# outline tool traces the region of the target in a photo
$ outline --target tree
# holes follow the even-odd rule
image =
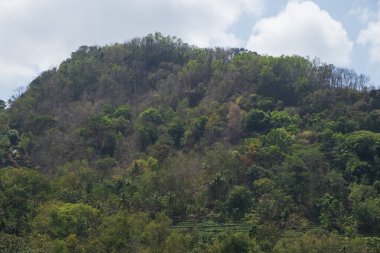
[[[7,106],[5,101],[1,100],[0,101],[0,111],[4,110],[6,107]]]
[[[262,135],[260,139],[261,139],[263,146],[278,146],[281,150],[285,152],[294,141],[295,138],[293,134],[293,136],[287,131],[283,128],[279,128],[275,129],[271,129],[266,135]]]
[[[184,135],[185,131],[185,128],[183,123],[177,118],[175,119],[174,119],[172,123],[169,124],[168,132],[172,139],[174,143],[175,147],[179,148],[181,144],[181,140]]]
[[[139,120],[139,124],[138,131],[140,139],[140,146],[142,150],[143,150],[151,144],[155,143],[158,138],[158,128],[157,130],[158,125],[162,123],[163,119],[160,112],[156,109],[152,108],[149,108],[141,113],[140,114],[138,120]]]
[[[343,245],[343,243],[341,239],[338,235],[334,234],[323,234],[321,235],[309,233],[300,234],[296,233],[295,234],[286,236],[282,239],[277,242],[272,252],[279,253],[302,253],[304,252],[317,253],[321,252],[328,253],[340,252],[339,251]]]
[[[169,235],[165,240],[163,252],[166,253],[182,253],[187,252],[186,245],[186,240],[185,236],[175,231],[174,231],[169,234]]]
[[[127,120],[131,120],[132,116],[132,111],[129,105],[125,105],[118,107],[113,114],[113,116],[117,118],[120,117],[121,117]]]
[[[98,225],[99,211],[88,205],[79,203],[77,204],[53,202],[51,203],[46,203],[39,208],[37,215],[34,220],[34,229],[40,233],[49,235],[52,239],[64,239],[72,234],[84,239],[89,236],[91,230],[95,229]]]
[[[156,126],[160,124],[163,120],[163,119],[159,110],[153,108],[149,108],[139,114],[139,120],[144,123],[147,124],[151,124]]]
[[[144,243],[150,248],[150,252],[154,253],[155,252],[159,253],[164,251],[165,243],[170,233],[169,225],[170,226],[171,225],[171,221],[166,215],[162,214],[157,214],[155,219],[148,224],[145,231],[144,236]]]
[[[224,253],[251,253],[258,252],[258,250],[255,246],[252,240],[246,235],[242,233],[238,232],[227,237],[224,241],[221,247],[221,252]]]
[[[144,231],[149,222],[147,214],[141,213],[135,213],[131,215],[124,212],[119,212],[104,219],[100,227],[100,234],[99,238],[105,248],[105,252],[121,252],[125,251],[130,252],[140,252],[142,248]]]
[[[277,110],[270,112],[269,116],[270,120],[270,125],[274,128],[283,128],[288,129],[292,127],[295,128],[297,128],[300,121],[300,117],[299,119],[298,115],[292,115],[290,114],[286,111],[275,111]]]
[[[343,220],[345,215],[344,208],[341,202],[340,202],[332,196],[328,194],[326,194],[320,198],[318,205],[320,208],[321,212],[320,217],[319,217],[322,228],[329,230],[330,230],[334,229],[339,231],[342,230],[343,226]]]
[[[0,242],[1,240],[0,249],[0,253],[24,253],[31,252],[29,247],[27,245],[23,238],[12,234],[8,234],[6,233],[0,232]]]
[[[343,139],[343,143],[338,146],[341,150],[343,150],[348,153],[345,160],[347,170],[359,181],[367,182],[372,183],[380,177],[380,174],[378,170],[375,169],[379,166],[380,134],[368,131],[357,131],[348,135]],[[337,154],[341,153],[338,148]]]
[[[377,193],[375,189],[371,186],[365,185],[359,185],[355,184],[351,186],[351,191],[349,195],[349,199],[353,210],[353,214],[358,222],[358,230],[362,233],[366,234],[373,233],[378,233],[380,230],[380,198]]]
[[[36,211],[37,204],[46,199],[47,195],[50,191],[50,186],[46,178],[40,175],[35,171],[29,169],[19,168],[8,168],[0,170],[0,208],[3,210],[0,214],[0,230],[17,235],[22,233],[29,227],[29,219],[32,213]]]
[[[239,106],[236,104],[232,102],[231,101],[228,105],[228,111],[227,118],[228,122],[227,125],[230,131],[230,139],[233,140],[237,139],[241,132],[242,128],[242,121],[243,113]]]
[[[294,209],[294,204],[290,196],[286,195],[280,187],[272,180],[268,178],[261,178],[253,182],[253,189],[255,200],[254,208],[260,216],[263,221],[268,222],[276,223],[280,225],[284,223],[288,216]]]
[[[245,213],[246,213],[250,210],[252,203],[252,198],[251,193],[247,187],[243,186],[234,186],[228,195],[225,204],[227,213],[236,219],[239,219],[244,217]]]
[[[201,116],[195,118],[191,121],[189,126],[186,129],[184,136],[184,140],[186,144],[191,145],[192,145],[200,139],[203,135],[208,119],[206,116]]]
[[[267,131],[270,127],[270,121],[269,117],[264,111],[257,109],[253,109],[248,112],[245,115],[243,124],[246,130],[251,131],[255,131],[262,132]]]

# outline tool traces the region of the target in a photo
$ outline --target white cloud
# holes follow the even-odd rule
[[[349,15],[350,15],[356,18],[361,22],[363,23],[367,23],[370,20],[376,17],[376,12],[373,11],[366,7],[358,7],[354,8],[349,11]]]
[[[357,43],[364,46],[368,46],[370,61],[373,63],[380,63],[380,10],[376,21],[370,22],[368,24],[366,28],[360,31],[359,35],[357,39]]]
[[[330,16],[326,11],[322,10],[314,3],[310,1],[301,1],[289,1],[285,8],[276,16],[259,20],[253,27],[253,33],[250,37],[246,46],[251,50],[261,53],[279,56],[285,54],[294,54],[313,57],[317,56],[323,60],[334,64],[347,66],[350,62],[350,59],[353,46],[353,42],[348,37],[347,33],[341,24]]]
[[[256,16],[260,16],[265,8],[265,1],[261,1],[244,0],[240,0],[235,2],[235,3],[238,2],[238,4],[242,7],[245,12],[256,15]]]
[[[0,99],[7,99],[12,92],[9,86],[19,86],[19,82],[29,82],[38,73],[56,65],[81,45],[101,45],[116,42],[123,42],[137,36],[141,36],[158,31],[166,35],[172,35],[180,37],[186,42],[200,46],[242,46],[243,42],[228,29],[245,13],[258,17],[263,11],[265,0],[165,0],[54,0],[0,0],[0,46],[1,50],[0,61],[0,66],[8,66],[6,71],[0,71]],[[28,71],[16,71],[21,69]]]
[[[20,65],[12,65],[8,63],[7,64],[0,62],[0,75],[1,79],[0,92],[0,99],[5,100],[5,101],[11,97],[11,95],[15,94],[17,88],[25,86],[25,83],[29,81],[31,77],[36,77],[36,74],[34,70],[27,68],[29,67],[24,67]]]

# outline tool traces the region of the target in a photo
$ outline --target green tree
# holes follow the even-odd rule
[[[166,215],[162,214],[157,214],[155,219],[150,222],[147,226],[145,230],[144,237],[144,244],[147,244],[150,249],[150,252],[155,252],[159,253],[164,251],[165,243],[170,233],[170,229],[171,221]]]
[[[156,109],[152,108],[149,108],[141,113],[140,112],[139,119],[139,126],[137,130],[138,130],[140,141],[140,146],[143,150],[151,144],[155,143],[158,138],[158,125],[162,123],[163,119],[160,112]]]
[[[278,225],[284,224],[290,213],[295,209],[294,204],[290,196],[286,195],[280,187],[272,180],[268,178],[261,178],[253,182],[253,189],[255,200],[254,208],[260,216],[263,221],[275,223],[280,224]]]
[[[226,238],[223,243],[221,247],[221,252],[224,253],[249,253],[258,252],[252,240],[246,235],[242,233],[238,232],[236,233],[231,235]]]
[[[124,105],[119,107],[114,111],[113,116],[114,117],[118,118],[121,117],[127,120],[131,120],[132,118],[132,111],[129,105]]]
[[[254,131],[263,132],[269,130],[270,126],[270,121],[269,117],[264,111],[257,109],[253,109],[248,112],[245,115],[243,124],[246,130],[250,131]]]
[[[185,131],[185,128],[183,123],[178,119],[174,119],[174,121],[170,123],[168,128],[168,132],[172,139],[176,147],[179,148],[181,144],[181,140],[184,135]]]
[[[4,110],[6,107],[6,102],[2,100],[0,100],[0,111]]]
[[[342,247],[343,247],[343,243],[339,236],[335,234],[320,235],[314,234],[309,234],[306,233],[302,234],[296,234],[289,236],[287,236],[282,239],[278,241],[273,250],[273,252],[280,253],[300,253],[304,252],[317,253],[330,253],[339,252]]]
[[[208,119],[206,116],[202,116],[192,119],[189,125],[186,129],[184,136],[184,140],[186,144],[191,145],[198,141],[203,135]]]
[[[42,234],[46,234],[55,239],[64,239],[72,234],[82,238],[87,238],[90,234],[91,230],[94,230],[98,226],[99,218],[99,211],[91,206],[80,203],[76,204],[55,202],[47,203],[40,207],[36,216],[33,222],[35,230]]]
[[[106,252],[121,252],[125,251],[130,252],[140,252],[142,248],[143,244],[143,237],[144,231],[149,222],[147,214],[141,213],[135,213],[131,215],[127,213],[123,212],[119,212],[104,219],[100,227],[100,234],[99,238],[102,243],[105,247]]]
[[[3,211],[0,214],[0,230],[14,234],[21,234],[28,228],[30,216],[35,212],[39,203],[47,198],[47,196],[50,191],[50,186],[46,178],[40,175],[35,171],[29,169],[19,168],[9,168],[0,170],[0,206]]]
[[[11,234],[0,232],[0,242],[1,240],[0,247],[0,253],[26,253],[31,252],[24,239],[21,237]]]
[[[229,193],[225,202],[226,208],[227,213],[236,219],[238,219],[243,218],[245,214],[249,211],[252,205],[252,197],[251,193],[247,187],[243,186],[234,186]]]
[[[362,233],[366,234],[373,233],[378,233],[380,230],[380,198],[376,190],[371,186],[365,185],[361,185],[353,184],[351,187],[351,191],[349,195],[349,199],[352,206],[354,218],[358,221],[358,230]]]
[[[166,253],[183,253],[188,252],[187,248],[186,247],[187,244],[185,236],[181,234],[174,231],[169,234],[169,235],[165,240],[163,252]]]
[[[325,195],[321,197],[318,205],[319,205],[321,211],[319,212],[321,213],[319,217],[322,229],[323,228],[329,230],[335,229],[336,230],[341,231],[343,227],[343,221],[345,214],[344,208],[341,202],[340,202],[332,196],[328,194],[325,194]]]
[[[300,117],[299,119],[298,115],[292,115],[290,114],[286,111],[276,111],[276,110],[269,113],[270,123],[270,125],[274,128],[283,128],[288,129],[292,127],[295,128],[297,128],[300,121]]]

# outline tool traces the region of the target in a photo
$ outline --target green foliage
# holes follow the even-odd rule
[[[293,136],[283,128],[276,128],[278,129],[273,129],[268,132],[267,134],[262,136],[261,139],[261,143],[265,146],[278,146],[281,150],[286,151],[289,147],[294,141],[294,136]]]
[[[267,58],[262,60],[263,66],[259,75],[259,84],[258,88],[261,93],[266,96],[270,96],[277,100],[281,100],[285,102],[285,104],[291,105],[295,105],[302,94],[309,84],[309,81],[307,77],[307,70],[310,64],[307,60],[301,57],[293,57],[283,56],[278,58]]]
[[[170,234],[165,240],[163,252],[166,253],[180,253],[187,252],[186,247],[186,239],[183,235],[174,231],[170,233]]]
[[[163,119],[159,110],[153,108],[149,108],[141,113],[140,113],[139,117],[139,121],[140,123],[138,129],[139,136],[141,149],[143,150],[151,144],[154,144],[158,138],[158,130],[157,128],[160,123],[162,123]]]
[[[243,49],[197,48],[186,44],[176,38],[156,33],[124,43],[97,47],[82,46],[58,67],[41,73],[21,96],[12,98],[8,103],[0,102],[0,251],[37,252],[255,252],[378,252],[380,224],[380,145],[379,126],[380,92],[367,87],[368,79],[349,70],[297,56],[266,57]]]
[[[0,170],[0,208],[3,210],[0,215],[0,230],[10,233],[18,234],[28,227],[29,218],[36,210],[36,208],[41,201],[45,200],[50,189],[49,182],[35,171],[19,168],[8,168]]]
[[[202,117],[195,118],[192,120],[189,126],[186,130],[184,134],[184,142],[189,145],[193,144],[199,140],[203,135],[208,119],[206,116],[200,116]]]
[[[174,144],[177,148],[180,147],[182,137],[184,136],[185,130],[184,124],[177,119],[176,119],[170,124],[169,125],[168,132],[172,139],[174,143]]]
[[[4,110],[6,107],[6,102],[2,100],[0,100],[0,111]]]
[[[358,222],[358,229],[363,233],[378,233],[380,230],[379,224],[380,216],[380,198],[378,193],[373,187],[365,185],[357,185],[353,184],[349,197],[353,210],[353,214]]]
[[[380,127],[379,129],[380,121],[380,110],[372,110],[367,116],[366,124],[368,129],[368,130],[376,132],[380,132]]]
[[[94,192],[95,183],[98,178],[96,172],[87,166],[89,165],[78,162],[69,163],[64,166],[58,170],[58,175],[53,179],[53,183],[52,187],[54,192],[57,199],[67,202],[74,203],[80,200],[89,199]]]
[[[255,250],[254,251],[254,247],[253,243],[249,237],[241,233],[236,233],[226,238],[224,242],[221,247],[221,253],[242,253],[259,252]]]
[[[320,199],[319,206],[321,210],[321,214],[319,218],[320,219],[321,227],[328,230],[335,229],[342,229],[342,224],[341,224],[345,214],[343,205],[336,199],[330,195],[326,194]]]
[[[273,180],[267,178],[264,178],[253,181],[253,189],[256,200],[254,205],[255,209],[260,216],[265,220],[269,220],[281,224],[285,222],[285,220],[294,208],[294,204],[291,198],[283,192]]]
[[[305,234],[299,235],[295,234],[287,238],[286,237],[278,242],[274,248],[273,252],[284,253],[290,252],[294,253],[309,252],[316,252],[320,253],[324,252],[329,253],[338,252],[342,250],[344,246],[342,239],[335,234],[319,235],[309,234]]]
[[[103,170],[107,170],[113,168],[116,164],[116,162],[114,158],[109,157],[105,157],[105,158],[100,159],[96,161],[94,166],[96,169]]]
[[[150,108],[144,111],[139,115],[139,119],[141,120],[143,124],[146,124],[159,125],[162,121],[163,120],[160,112],[159,111],[159,110],[152,108]]]
[[[346,117],[340,117],[335,121],[333,121],[328,124],[328,127],[332,129],[335,132],[339,132],[345,134],[350,133],[356,130],[358,130],[358,123],[353,120],[349,119]]]
[[[154,144],[158,138],[158,134],[156,129],[152,127],[148,126],[143,126],[139,128],[138,129],[139,137],[141,149],[143,150],[151,144]]]
[[[129,105],[124,105],[119,107],[118,107],[113,114],[113,116],[117,118],[121,117],[127,120],[131,120],[132,116],[132,111]]]
[[[101,226],[100,240],[105,247],[105,252],[120,252],[124,251],[133,252],[140,252],[145,249],[149,252],[162,252],[165,248],[165,242],[168,240],[176,240],[172,237],[168,239],[170,233],[169,229],[170,221],[165,215],[159,215],[156,219],[151,221],[145,213],[137,213],[130,215],[126,213],[117,213],[105,219]],[[182,247],[178,244],[173,247]]]
[[[10,129],[9,131],[8,129],[8,136],[10,143],[10,145],[17,145],[20,137],[19,136],[18,131],[14,129]]]
[[[23,238],[15,235],[3,233],[4,232],[0,232],[0,242],[1,240],[0,249],[0,253],[26,253],[30,252],[30,249],[28,248],[26,243]]]
[[[260,132],[267,131],[270,127],[270,120],[268,115],[264,111],[257,109],[251,109],[245,116],[243,126],[249,131],[256,131]]]
[[[274,128],[282,128],[291,129],[292,127],[296,129],[297,129],[299,122],[300,124],[300,119],[298,115],[292,115],[285,111],[272,111],[270,114],[270,125]]]
[[[158,167],[157,160],[151,157],[146,158],[148,159],[141,159],[133,161],[133,162],[130,169],[132,175],[137,176],[141,175],[147,172],[153,171],[157,171],[158,169]]]
[[[90,233],[92,228],[97,226],[98,223],[99,211],[89,205],[78,203],[79,204],[63,203],[56,202],[58,203],[47,203],[39,208],[37,215],[33,221],[35,230],[40,233],[44,233],[54,239],[64,239],[73,234],[80,237],[87,237]]]
[[[249,210],[251,208],[252,202],[252,198],[251,193],[247,187],[243,186],[235,186],[229,193],[227,197],[225,205],[226,205],[226,209],[227,213],[236,219],[242,218]]]
[[[350,143],[354,150],[353,150],[360,159],[365,160],[372,161],[376,159],[377,154],[376,152],[380,143],[380,136],[379,134],[367,131],[359,131],[351,134],[348,138],[348,142]]]
[[[367,131],[357,131],[345,136],[339,137],[341,141],[338,145],[334,155],[338,157],[340,162],[346,167],[347,172],[351,174],[358,182],[372,183],[380,177],[379,172],[375,169],[378,165],[379,157],[378,151],[380,146],[380,137],[378,133]]]

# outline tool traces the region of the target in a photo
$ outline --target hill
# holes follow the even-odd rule
[[[1,105],[0,144],[1,161],[0,178],[0,230],[5,252],[13,247],[18,252],[300,252],[315,250],[319,252],[376,252],[380,243],[380,92],[370,87],[368,78],[353,71],[297,56],[270,57],[243,49],[201,48],[190,46],[178,39],[157,33],[125,43],[99,47],[82,46],[56,68],[43,73],[31,83],[25,93],[12,99],[8,109]]]

